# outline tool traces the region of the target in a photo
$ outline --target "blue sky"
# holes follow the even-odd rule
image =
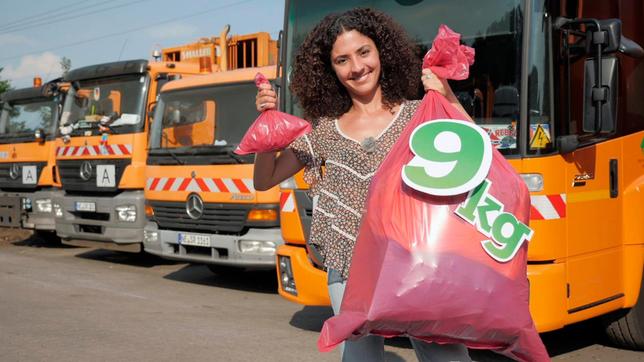
[[[231,34],[243,34],[266,31],[275,39],[283,25],[284,0],[83,0],[28,0],[24,1],[2,1],[0,16],[0,68],[5,68],[0,74],[0,79],[9,79],[15,88],[29,87],[35,74],[47,81],[61,75],[60,60],[63,56],[71,59],[73,68],[118,60],[135,59],[150,59],[152,51],[156,48],[170,47],[195,41],[203,36],[218,36],[226,23],[231,25]]]

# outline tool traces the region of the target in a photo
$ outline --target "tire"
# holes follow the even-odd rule
[[[35,230],[34,231],[33,235],[36,240],[49,245],[59,245],[63,242],[61,242],[61,238],[57,236],[55,231]]]
[[[607,318],[605,322],[607,338],[616,346],[628,349],[644,351],[644,289],[641,285],[637,303],[631,309],[621,311]]]
[[[213,273],[219,275],[224,276],[228,276],[236,274],[241,272],[245,269],[239,267],[220,265],[211,264],[207,264],[208,269]]]

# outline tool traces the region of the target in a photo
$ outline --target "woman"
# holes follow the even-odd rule
[[[310,184],[315,204],[310,240],[319,249],[328,272],[329,293],[334,313],[339,312],[355,242],[370,181],[378,167],[417,108],[419,101],[407,101],[415,97],[421,80],[425,90],[439,91],[465,114],[445,80],[439,79],[428,70],[420,71],[420,58],[402,28],[386,15],[371,9],[355,9],[344,13],[327,16],[313,29],[301,46],[295,60],[292,76],[291,89],[305,112],[305,117],[313,120],[314,131],[296,140],[276,158],[276,152],[256,154],[254,181],[256,190],[267,190],[305,167],[305,180]],[[368,336],[355,341],[345,342],[342,361],[384,361],[384,338],[377,336]],[[411,339],[420,361],[470,361],[467,350],[463,345],[437,345]],[[269,85],[264,85],[257,95],[256,105],[259,111],[276,108],[276,95]],[[326,172],[322,176],[321,165],[326,165]]]

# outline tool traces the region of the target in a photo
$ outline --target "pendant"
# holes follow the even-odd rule
[[[376,149],[376,141],[374,137],[365,137],[360,144],[363,150],[367,153],[373,153]]]

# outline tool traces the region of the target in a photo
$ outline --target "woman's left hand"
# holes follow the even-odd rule
[[[425,92],[432,90],[436,91],[442,95],[447,98],[448,101],[460,111],[461,111],[465,118],[471,121],[474,121],[471,117],[462,106],[454,94],[446,79],[442,79],[437,76],[429,69],[423,69],[421,78]]]
[[[422,74],[421,78],[425,92],[432,90],[436,91],[442,95],[449,99],[454,96],[454,95],[446,79],[439,78],[438,76],[434,74],[431,70],[427,68],[422,70]]]

